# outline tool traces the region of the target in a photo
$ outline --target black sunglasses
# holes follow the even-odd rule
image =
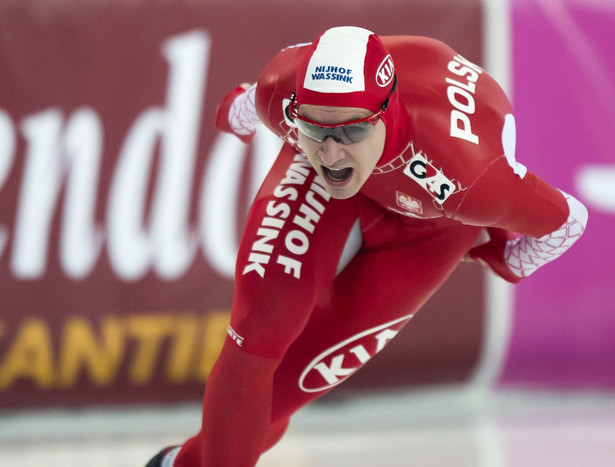
[[[291,96],[289,105],[286,109],[287,115],[295,124],[300,132],[312,140],[323,143],[328,137],[332,137],[336,142],[346,145],[356,143],[370,136],[375,130],[375,125],[382,115],[387,109],[391,98],[396,89],[397,77],[395,76],[394,82],[390,93],[378,112],[363,118],[332,124],[326,124],[314,121],[303,116],[299,115],[296,103],[296,95],[294,91]]]

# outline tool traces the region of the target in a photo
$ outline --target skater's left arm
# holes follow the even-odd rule
[[[588,218],[587,208],[573,196],[555,188],[531,172],[512,173],[506,162],[500,162],[500,167],[495,164],[470,190],[464,201],[465,209],[480,213],[482,225],[486,225],[489,236],[489,241],[470,250],[469,257],[483,261],[497,274],[506,280],[515,283],[530,275],[546,264],[558,258],[572,246],[584,233]]]
[[[572,246],[581,236],[584,232],[588,216],[587,210],[584,205],[570,195],[562,193],[565,197],[569,208],[569,214],[565,222],[557,229],[538,238],[525,235],[518,237],[510,232],[502,229],[491,227],[487,229],[489,236],[489,241],[470,250],[469,254],[472,259],[482,260],[497,274],[510,282],[515,283],[528,276],[546,264],[558,258]]]

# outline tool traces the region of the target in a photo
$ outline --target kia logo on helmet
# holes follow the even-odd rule
[[[376,74],[376,82],[380,87],[384,87],[388,86],[391,82],[394,76],[394,66],[392,58],[390,54],[387,55],[378,68]]]

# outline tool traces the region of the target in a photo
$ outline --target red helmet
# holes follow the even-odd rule
[[[395,72],[393,61],[389,52],[376,34],[363,28],[347,26],[328,29],[309,46],[298,67],[296,78],[296,102],[298,106],[303,104],[366,108],[374,112],[378,112],[394,90]]]

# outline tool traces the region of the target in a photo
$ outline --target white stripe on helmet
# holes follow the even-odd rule
[[[365,90],[364,66],[369,36],[374,33],[366,29],[355,27],[338,27],[329,30],[321,36],[320,40],[309,62],[304,82],[304,88],[317,92],[328,93],[347,93]]]

